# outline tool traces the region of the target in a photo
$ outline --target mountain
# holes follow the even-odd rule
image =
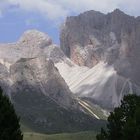
[[[140,69],[140,39],[140,22],[139,17],[134,17],[127,15],[118,9],[108,14],[104,14],[94,11],[88,11],[76,16],[68,17],[61,28],[60,39],[60,47],[54,44],[53,43],[51,38],[46,34],[35,30],[31,30],[24,32],[20,39],[16,43],[0,44],[0,84],[13,103],[17,112],[21,117],[21,122],[30,129],[37,132],[49,133],[72,132],[87,130],[97,130],[105,122],[101,120],[107,117],[108,113],[106,110],[110,110],[119,105],[122,98],[125,94],[132,93],[140,94],[140,77],[139,73]]]
[[[14,43],[4,44],[0,44],[1,51],[0,52],[0,62],[8,67],[12,64],[13,64],[18,60],[21,58],[31,58],[40,56],[45,47],[52,45],[53,45],[52,42],[51,38],[46,34],[38,31],[36,30],[30,30],[25,32],[24,32],[20,39],[16,42]]]
[[[70,80],[63,72],[60,68],[60,72],[68,84],[71,90],[79,97],[85,98],[91,102],[95,102],[106,108],[112,108],[118,105],[124,94],[133,93],[140,94],[140,77],[139,73],[140,69],[140,39],[140,22],[139,17],[133,17],[126,14],[118,9],[117,9],[112,12],[107,14],[103,14],[99,12],[93,11],[88,11],[81,14],[77,16],[72,16],[68,17],[64,23],[61,28],[60,39],[60,44],[61,48],[67,57],[68,57],[76,64],[80,66],[77,70],[79,72],[73,71],[75,69],[69,70],[73,76]],[[85,70],[79,70],[85,66],[86,66]]]
[[[9,97],[14,105],[15,109],[17,113],[21,118],[21,123],[28,127],[30,129],[36,132],[45,133],[54,133],[71,132],[75,132],[85,130],[96,130],[100,128],[104,123],[104,121],[100,121],[89,108],[84,105],[70,90],[65,81],[60,74],[58,70],[54,64],[62,61],[70,65],[72,63],[57,46],[53,44],[49,36],[36,30],[29,30],[31,31],[26,31],[17,43],[5,44],[0,44],[0,63],[1,61],[0,70],[0,74],[1,76],[0,83],[4,90],[4,91]]]

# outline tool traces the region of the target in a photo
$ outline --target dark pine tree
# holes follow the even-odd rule
[[[0,89],[0,140],[22,140],[23,138],[23,136],[20,129],[19,119],[16,114],[13,106],[10,101],[6,95],[3,95],[3,92],[1,88]]]
[[[134,95],[127,95],[126,97],[125,95],[121,103],[121,106],[114,109],[114,111],[110,113],[110,117],[109,115],[108,120],[107,128],[106,130],[102,129],[100,133],[100,134],[97,135],[97,140],[140,140],[140,96]]]

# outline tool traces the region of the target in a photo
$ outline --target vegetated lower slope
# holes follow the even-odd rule
[[[27,126],[22,122],[21,127],[21,128],[23,132],[23,140],[96,140],[96,134],[100,131],[84,131],[73,133],[64,133],[52,134],[48,134],[36,133]]]
[[[66,109],[59,106],[48,98],[42,95],[38,95],[27,93],[23,93],[25,94],[19,93],[22,94],[19,98],[18,94],[14,99],[16,102],[15,106],[18,113],[21,117],[22,121],[23,122],[32,130],[36,132],[45,133],[54,133],[71,132],[75,132],[83,130],[99,130],[103,123],[102,122],[92,118],[85,114],[80,111],[76,110]],[[27,101],[27,97],[28,95],[28,99]]]
[[[22,140],[96,140],[96,135],[97,133],[93,131],[86,131],[86,132],[70,133],[59,134],[47,135],[43,134],[31,133],[24,133],[24,139]]]

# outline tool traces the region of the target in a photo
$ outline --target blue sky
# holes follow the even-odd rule
[[[59,44],[59,27],[60,25],[56,22],[58,21],[52,21],[49,19],[45,17],[45,19],[43,16],[36,12],[27,11],[20,9],[15,9],[15,7],[12,7],[12,6],[6,10],[0,18],[0,42],[3,43],[14,42],[18,40],[19,38],[23,33],[25,31],[29,29],[38,29],[38,30],[46,33],[53,38],[55,43]]]
[[[17,41],[24,31],[28,30],[29,29],[37,29],[48,34],[53,40],[56,44],[59,44],[59,30],[60,26],[64,21],[66,17],[72,15],[76,15],[87,10],[95,10],[100,11],[104,13],[106,13],[110,12],[115,9],[118,8],[131,15],[135,16],[139,16],[140,14],[140,7],[139,9],[140,1],[138,0],[86,0],[0,0],[0,42],[2,43],[13,42]]]

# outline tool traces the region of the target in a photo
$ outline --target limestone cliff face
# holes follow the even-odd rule
[[[139,73],[140,69],[140,62],[139,64],[140,58],[140,23],[139,18],[137,18],[127,15],[118,9],[117,9],[111,13],[106,14],[106,15],[99,12],[90,11],[83,13],[78,16],[68,17],[62,27],[60,39],[61,43],[61,47],[65,54],[73,61],[77,64],[81,66],[87,66],[91,68],[97,64],[101,61],[107,62],[108,64],[113,66],[116,70],[118,74],[130,79],[137,84],[140,85],[140,77]]]
[[[18,60],[21,58],[30,58],[37,57],[41,55],[45,47],[52,45],[53,45],[52,42],[51,38],[46,34],[38,31],[36,30],[30,30],[25,32],[24,32],[21,38],[16,43],[4,44],[0,44],[0,62],[8,67],[12,64],[13,64]]]
[[[37,92],[39,93],[40,92],[46,96],[53,100],[59,105],[65,108],[72,108],[77,107],[73,105],[75,104],[76,106],[74,99],[74,97],[70,91],[64,80],[61,76],[51,60],[47,60],[46,57],[40,57],[36,58],[22,58],[10,67],[10,77],[13,82],[12,88],[12,92],[16,94],[18,93],[19,94],[22,92],[24,95],[23,91],[28,93],[29,92],[33,93]]]

